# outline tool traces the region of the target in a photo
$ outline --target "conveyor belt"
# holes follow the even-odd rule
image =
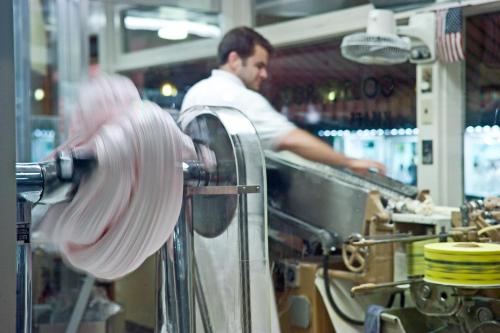
[[[416,188],[378,174],[371,174],[362,176],[346,170],[327,166],[322,164],[309,161],[289,152],[265,152],[266,159],[269,205],[287,214],[316,226],[338,234],[342,240],[350,235],[361,231],[368,193],[373,190],[377,190],[384,199],[397,201],[407,198],[415,198],[418,192]],[[270,216],[270,223],[271,227],[281,221],[274,221]]]
[[[319,174],[320,176],[345,182],[351,185],[369,190],[377,190],[388,199],[392,198],[396,199],[409,198],[415,199],[418,194],[418,189],[414,186],[405,184],[399,181],[383,175],[374,172],[363,175],[355,173],[349,170],[330,166],[323,164],[310,161],[288,152],[277,152],[266,151],[265,155],[267,164],[271,167],[276,167],[281,164],[285,164],[293,168],[299,169],[306,172]]]

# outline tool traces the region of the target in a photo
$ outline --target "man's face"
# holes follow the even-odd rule
[[[268,76],[267,69],[269,57],[269,53],[265,49],[259,45],[255,45],[253,54],[247,58],[242,60],[241,66],[236,74],[244,83],[247,88],[257,91],[260,89],[263,80],[265,80]]]

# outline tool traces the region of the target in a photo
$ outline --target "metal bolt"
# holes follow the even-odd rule
[[[432,289],[431,287],[427,285],[423,285],[421,289],[421,297],[425,300],[430,298],[432,294]]]
[[[490,309],[483,307],[476,309],[476,317],[479,322],[484,322],[493,320],[493,314]]]

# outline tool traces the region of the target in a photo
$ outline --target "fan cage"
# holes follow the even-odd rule
[[[342,55],[349,60],[366,64],[379,64],[388,65],[402,63],[408,61],[410,56],[411,46],[409,42],[402,38],[395,35],[393,36],[382,36],[370,35],[366,33],[359,33],[344,37],[341,46]]]

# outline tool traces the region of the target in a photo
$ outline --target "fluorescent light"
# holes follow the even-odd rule
[[[195,22],[189,21],[183,21],[187,23],[187,28],[190,34],[196,35],[202,37],[211,38],[215,38],[221,36],[221,29],[217,26],[209,24]]]
[[[185,39],[187,38],[189,33],[187,27],[183,24],[173,24],[170,26],[166,26],[158,30],[158,37],[163,38],[161,39],[176,40],[180,40]]]
[[[160,38],[173,39],[183,39],[187,37],[187,34],[195,35],[200,37],[211,38],[221,37],[221,30],[218,26],[211,24],[190,21],[188,20],[173,20],[156,18],[152,18],[132,16],[126,16],[124,19],[124,25],[127,30],[143,30],[158,31]],[[160,30],[162,35],[167,37],[160,36]],[[176,36],[185,36],[181,38]],[[181,30],[181,32],[177,32],[177,30]],[[170,36],[174,36],[174,38],[170,38]]]
[[[129,16],[124,17],[124,24],[126,29],[131,30],[147,30],[156,31],[160,29],[164,26],[165,22],[163,19],[149,18]]]

